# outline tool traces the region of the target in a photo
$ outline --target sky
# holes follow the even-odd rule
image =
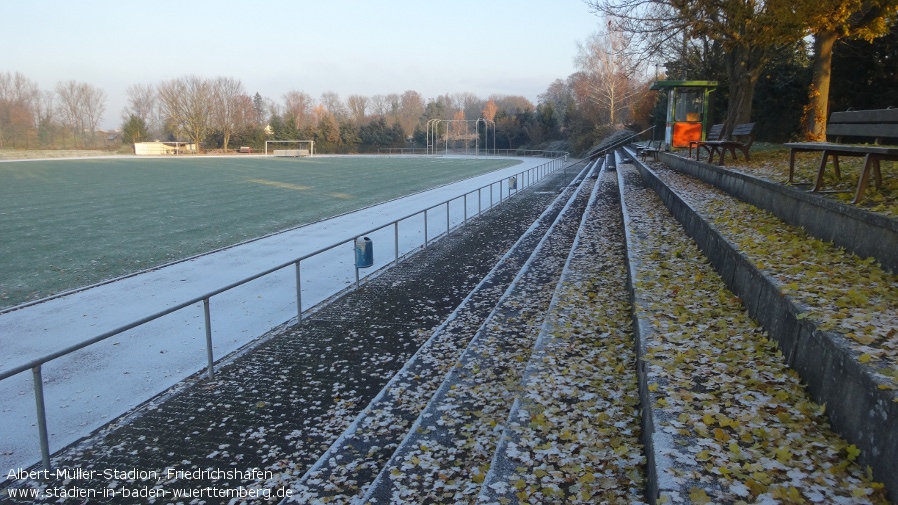
[[[478,187],[483,210],[499,202],[500,185],[490,184],[516,175],[522,186],[536,175],[524,177],[519,174],[550,162],[544,158],[524,158],[520,164],[387,202],[94,287],[0,315],[0,370],[7,370],[174,306],[359,234],[370,235],[374,249],[374,266],[362,276],[389,265],[394,257],[394,227],[367,232],[435,204],[467,194],[468,217],[476,215]],[[197,304],[43,365],[43,378],[51,453],[73,442],[205,367],[205,330],[202,304]],[[296,316],[296,274],[292,266],[210,298],[211,323],[216,360]],[[10,469],[26,467],[40,461],[40,444],[36,428],[32,374],[25,371],[3,381],[0,387],[5,394],[0,410],[0,482]],[[339,247],[302,262],[303,307],[304,311],[354,283],[353,245],[341,242]],[[398,228],[401,255],[420,249],[424,239],[423,219],[408,219]],[[428,212],[429,238],[446,230],[446,214],[438,211]],[[454,199],[450,213],[452,227],[461,225],[465,217],[463,203]],[[507,184],[500,189],[508,196]]]
[[[108,95],[101,128],[119,128],[128,85],[152,84],[193,74],[209,78],[224,76],[239,79],[250,96],[257,92],[279,103],[288,90],[303,91],[316,98],[331,90],[343,99],[352,94],[367,96],[416,90],[427,100],[448,93],[471,92],[484,99],[493,94],[523,96],[534,103],[555,79],[564,79],[573,73],[578,41],[584,41],[599,27],[599,19],[582,0],[455,0],[444,2],[401,0],[364,1],[360,0],[270,0],[266,2],[241,2],[225,0],[160,0],[149,4],[117,0],[21,0],[0,1],[0,46],[4,49],[0,72],[20,72],[46,90],[52,91],[58,82],[73,80],[97,86]]]

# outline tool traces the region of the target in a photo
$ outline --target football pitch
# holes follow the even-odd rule
[[[50,160],[0,163],[0,309],[185,258],[420,191],[517,164],[517,160],[404,157],[329,157],[295,158],[225,157],[205,158]]]

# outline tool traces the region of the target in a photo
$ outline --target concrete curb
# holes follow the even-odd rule
[[[796,188],[775,183],[707,163],[690,160],[667,153],[661,153],[661,161],[673,169],[693,176],[726,192],[739,199],[770,212],[787,223],[805,228],[810,234],[822,240],[832,242],[862,257],[875,257],[883,268],[898,273],[898,220],[865,211],[855,206],[839,203]]]
[[[742,299],[751,316],[765,327],[772,338],[777,341],[788,363],[804,380],[814,401],[827,406],[827,413],[834,430],[861,449],[860,463],[872,466],[876,478],[884,483],[891,498],[898,497],[898,476],[894,464],[898,459],[898,392],[878,387],[887,384],[858,361],[858,354],[841,334],[818,330],[813,321],[797,318],[804,310],[780,292],[775,282],[759,270],[709,223],[675,193],[662,183],[646,165],[636,162],[636,166],[648,187],[654,190],[725,281],[727,287]],[[721,173],[720,180],[744,187],[739,193],[751,193],[757,195],[752,199],[766,201],[774,206],[777,200],[788,201],[780,206],[784,211],[799,201],[792,189],[764,195],[766,185],[777,186],[745,176],[726,178]],[[663,160],[678,170],[683,165],[700,165],[685,162],[680,158],[668,155]],[[882,231],[875,232],[859,228],[856,234],[873,233],[864,243],[874,243]],[[839,229],[834,217],[821,217],[835,220],[824,228]],[[821,209],[837,204],[827,203],[815,207]],[[807,202],[801,202],[800,209],[811,208]],[[867,220],[857,220],[860,227]]]

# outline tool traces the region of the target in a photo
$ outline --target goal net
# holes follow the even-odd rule
[[[314,140],[265,140],[265,155],[269,155],[287,157],[314,156]]]

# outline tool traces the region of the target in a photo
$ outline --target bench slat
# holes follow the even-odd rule
[[[826,134],[833,136],[862,137],[877,138],[898,138],[898,124],[862,124],[831,123],[827,125]]]
[[[898,108],[894,109],[881,109],[871,110],[849,111],[833,112],[830,117],[829,123],[898,123]]]

